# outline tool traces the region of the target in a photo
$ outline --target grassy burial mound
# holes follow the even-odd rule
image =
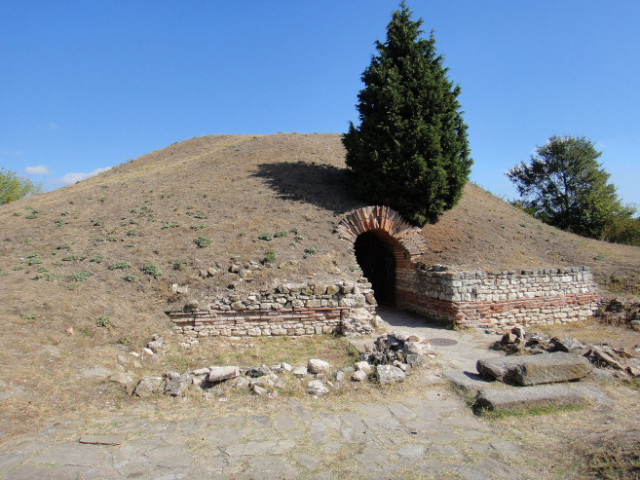
[[[0,338],[0,380],[11,393],[6,404],[15,415],[39,416],[37,392],[60,393],[60,404],[81,402],[86,388],[77,385],[77,377],[92,378],[90,369],[112,365],[114,356],[123,348],[142,347],[154,332],[170,335],[166,311],[192,299],[204,299],[294,282],[356,281],[362,274],[350,243],[337,237],[332,230],[348,211],[365,206],[353,196],[344,167],[345,153],[338,134],[280,134],[265,136],[208,136],[180,142],[116,167],[104,173],[71,186],[0,206],[0,294],[2,334]],[[578,237],[546,226],[476,186],[468,184],[461,202],[433,225],[426,225],[421,232],[428,250],[417,260],[427,265],[443,264],[453,268],[494,270],[583,265],[591,266],[600,285],[636,294],[640,276],[640,256],[638,248],[603,243]]]

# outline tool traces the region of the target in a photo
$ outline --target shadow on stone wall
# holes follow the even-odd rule
[[[284,199],[309,203],[331,211],[335,214],[340,215],[354,208],[364,206],[356,198],[351,188],[347,170],[332,166],[299,161],[297,162],[282,162],[259,165],[253,176],[264,179],[266,184]]]

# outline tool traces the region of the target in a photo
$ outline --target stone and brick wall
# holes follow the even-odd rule
[[[586,267],[513,271],[492,273],[486,272],[453,271],[441,266],[423,267],[416,262],[427,248],[418,229],[405,222],[400,215],[387,207],[373,206],[350,211],[337,225],[335,233],[352,244],[364,232],[374,232],[393,254],[395,261],[395,298],[397,306],[450,326],[456,325],[479,328],[497,328],[540,323],[562,323],[585,319],[594,314],[599,298],[592,274]],[[339,332],[350,334],[369,333],[372,329],[371,322],[376,312],[376,303],[370,282],[362,281],[357,283],[337,282],[328,286],[312,283],[301,285],[283,285],[274,289],[220,297],[199,305],[188,304],[183,311],[167,312],[179,333],[189,336],[306,336]]]
[[[427,246],[420,234],[421,230],[406,223],[398,213],[387,207],[371,206],[349,212],[336,228],[336,233],[342,238],[353,243],[364,232],[374,232],[393,254],[396,266],[395,277],[395,297],[397,306],[450,326],[461,325],[472,327],[502,327],[540,323],[561,323],[588,318],[595,312],[599,297],[592,275],[586,267],[528,270],[498,273],[450,271],[444,267],[422,268],[416,261],[426,250]]]
[[[585,266],[560,269],[542,269],[491,273],[485,272],[453,272],[441,266],[430,269],[399,270],[396,295],[398,306],[450,325],[457,325],[473,327],[502,327],[546,323],[562,323],[585,319],[593,315],[597,306],[598,296],[591,272]]]
[[[359,334],[372,332],[371,321],[375,313],[376,304],[371,284],[363,282],[353,283],[339,282],[331,285],[310,284],[298,285],[283,285],[273,289],[221,297],[204,305],[187,304],[183,310],[167,312],[173,323],[176,332],[193,337],[218,336],[233,337],[256,336],[307,336],[332,333]]]

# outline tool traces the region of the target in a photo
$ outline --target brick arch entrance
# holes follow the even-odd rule
[[[426,246],[420,235],[421,230],[407,223],[397,212],[386,206],[370,206],[351,211],[337,224],[336,231],[339,237],[353,244],[356,258],[365,275],[372,284],[377,301],[382,304],[393,305],[399,304],[403,285],[412,275],[415,268],[414,261],[425,252]]]

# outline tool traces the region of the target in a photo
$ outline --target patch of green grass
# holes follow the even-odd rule
[[[196,231],[206,228],[206,226],[202,224],[197,224],[199,225],[192,225],[190,228],[191,230]]]
[[[97,327],[101,327],[109,329],[113,328],[113,324],[112,323],[107,316],[101,316],[97,319],[96,319],[95,323]]]
[[[71,248],[71,244],[67,243],[62,243],[64,244],[59,244],[56,248],[56,250],[68,250]]]
[[[129,237],[133,237],[138,236],[138,232],[139,233],[137,229],[132,229],[128,231],[127,230],[126,235]]]
[[[33,253],[26,256],[26,263],[29,265],[33,265],[42,264],[42,260],[39,254],[37,253]]]
[[[130,274],[122,278],[126,281],[129,282],[131,282],[130,283],[135,281],[137,277],[135,276],[136,275]]]
[[[53,220],[53,224],[54,223],[56,227],[62,227],[64,223],[62,219],[61,218],[57,218]]]
[[[316,255],[318,251],[317,250],[315,247],[307,247],[309,248],[305,248],[303,257],[306,259],[307,258],[311,256]]]
[[[62,261],[76,261],[80,259],[80,256],[77,254],[71,254],[64,256],[62,259]]]
[[[287,231],[278,231],[273,234],[273,237],[276,238],[287,237],[289,232]]]
[[[194,241],[195,244],[200,248],[204,248],[210,245],[212,241],[212,239],[208,237],[202,236],[198,236]]]
[[[272,250],[268,250],[265,254],[265,255],[262,261],[263,264],[272,264],[276,262],[276,256],[274,251]]]
[[[270,241],[274,238],[272,233],[270,232],[267,232],[259,234],[258,239],[261,240],[266,241]]]
[[[117,238],[111,235],[104,235],[99,237],[94,241],[94,245],[97,246],[101,244],[102,243],[113,242],[117,242]]]
[[[640,392],[640,377],[635,377],[637,378],[630,379],[625,381],[624,384],[629,387],[639,392]]]
[[[117,261],[110,264],[106,267],[110,270],[126,270],[132,267],[131,263],[130,263],[126,261]]]
[[[198,211],[200,212],[195,212],[197,213],[193,215],[193,218],[198,219],[208,219],[208,216],[202,212]]]
[[[91,271],[85,270],[78,272],[67,276],[67,279],[72,282],[77,283],[82,282],[88,278],[89,277],[93,275]]]
[[[173,270],[178,270],[178,271],[182,270],[183,264],[184,262],[180,260],[181,261],[178,261],[174,262],[173,266]]]
[[[150,262],[147,262],[149,263],[145,263],[141,268],[141,271],[147,275],[151,276],[155,278],[159,278],[162,274],[162,272],[160,268],[154,264]]]
[[[25,320],[34,320],[38,317],[35,314],[26,312],[24,312],[21,314],[21,318]]]
[[[165,223],[161,226],[161,230],[167,229],[176,228],[180,227],[180,224],[176,222],[167,222],[169,223]]]
[[[500,419],[512,417],[523,418],[530,416],[546,415],[555,414],[562,412],[569,412],[578,411],[584,409],[586,405],[585,403],[572,403],[559,406],[552,405],[528,408],[511,411],[509,410],[480,410],[479,413],[481,413],[483,417],[491,419]]]
[[[93,257],[89,260],[89,262],[94,263],[102,263],[103,259],[104,258],[100,255],[97,255]]]
[[[640,450],[638,446],[638,429],[631,429],[627,431],[607,433],[596,439],[593,446],[585,454],[587,466],[591,475],[589,478],[595,478],[603,480],[637,480],[640,476]]]

